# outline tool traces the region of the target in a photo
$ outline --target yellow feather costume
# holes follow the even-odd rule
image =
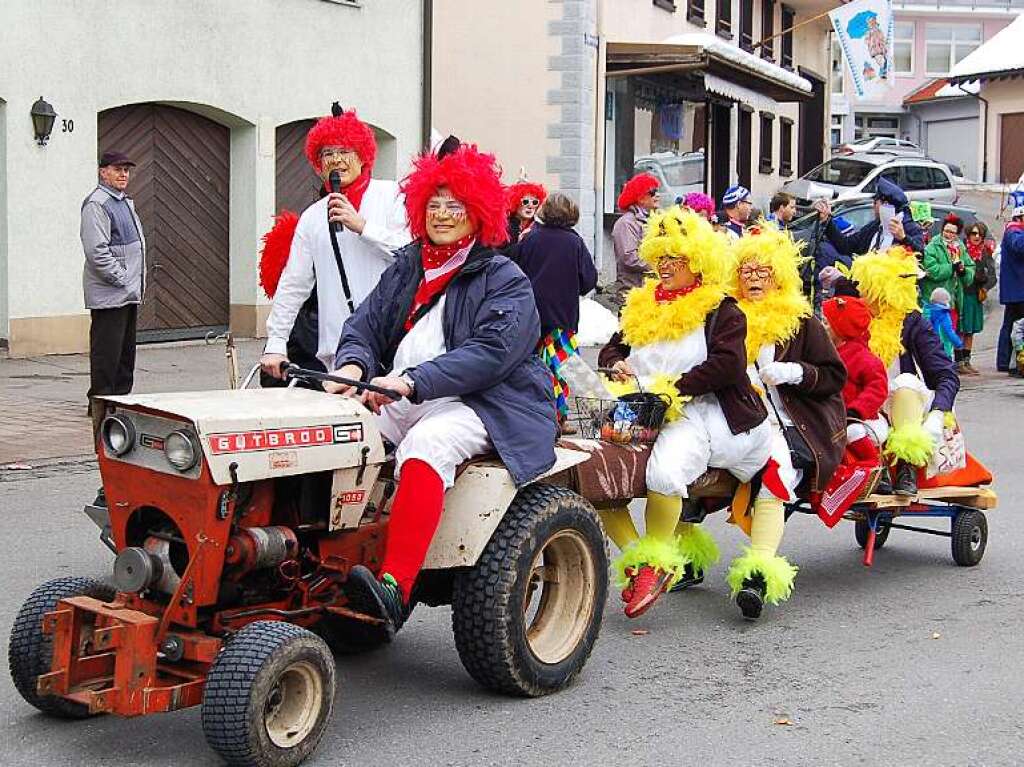
[[[906,315],[918,308],[917,280],[920,269],[915,255],[902,246],[895,246],[885,251],[874,251],[854,259],[850,272],[852,280],[856,282],[859,292],[872,308],[875,316],[870,325],[870,350],[880,358],[887,367],[904,351],[901,340],[903,321]]]

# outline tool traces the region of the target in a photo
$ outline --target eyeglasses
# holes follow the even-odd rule
[[[535,198],[527,197],[521,198],[521,206],[530,206],[537,207],[540,203],[539,199]]]
[[[943,231],[944,234],[952,235],[956,235],[958,231],[954,228],[944,228]]]
[[[319,157],[321,161],[338,160],[347,160],[358,154],[354,149],[346,148],[341,148],[329,147],[321,150]]]
[[[744,266],[739,269],[739,275],[741,279],[748,280],[755,277],[759,279],[766,280],[771,278],[773,273],[771,267],[758,267]]]
[[[689,260],[684,257],[663,257],[659,262],[659,267],[667,267],[674,270],[678,270],[689,266]]]
[[[980,231],[974,230],[970,232],[969,231],[969,236],[973,237],[977,236],[978,237],[982,236]]]
[[[426,210],[427,214],[432,217],[438,217],[445,214],[454,218],[460,218],[466,216],[466,208],[462,203],[455,200],[441,201],[431,201],[427,203]]]

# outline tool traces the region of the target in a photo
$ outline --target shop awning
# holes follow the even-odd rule
[[[812,96],[812,86],[809,81],[793,72],[708,34],[693,33],[673,37],[661,43],[638,43],[608,42],[606,57],[606,77],[645,76],[674,73],[704,75],[706,90],[734,99],[754,94],[781,102],[803,101]]]

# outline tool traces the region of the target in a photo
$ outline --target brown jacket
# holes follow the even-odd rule
[[[767,418],[767,411],[762,400],[753,389],[746,372],[746,354],[745,349],[746,319],[733,298],[725,298],[714,313],[708,316],[705,328],[708,350],[707,359],[682,375],[675,384],[682,395],[696,396],[713,393],[717,398],[732,433],[737,434],[753,429]],[[621,333],[616,333],[600,353],[598,361],[601,367],[610,367],[616,362],[628,358],[631,348],[622,340]]]
[[[804,371],[803,379],[796,385],[783,384],[777,388],[787,413],[813,452],[817,468],[813,476],[805,477],[803,485],[812,491],[820,491],[824,489],[841,460],[846,443],[846,410],[840,393],[846,380],[846,369],[820,321],[812,316],[803,321],[797,334],[789,343],[776,347],[775,360],[799,363]]]

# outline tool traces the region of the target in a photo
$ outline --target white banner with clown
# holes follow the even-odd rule
[[[829,17],[841,47],[850,72],[856,94],[860,98],[885,95],[883,90],[894,86],[893,53],[894,21],[890,0],[857,0],[830,12]]]

